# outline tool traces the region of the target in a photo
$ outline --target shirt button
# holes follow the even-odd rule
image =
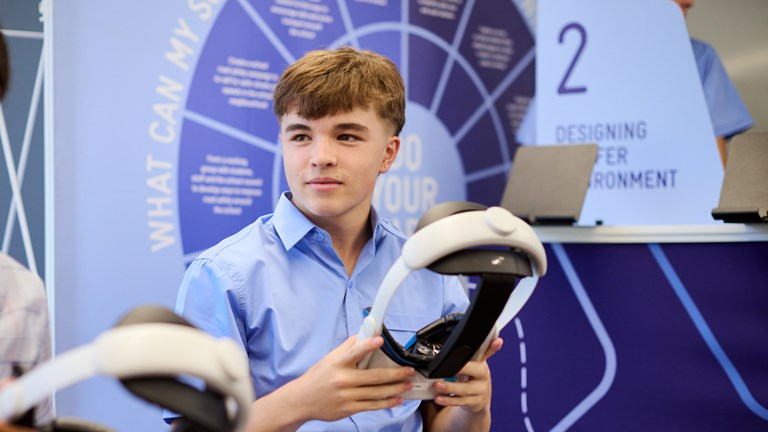
[[[315,235],[315,241],[318,242],[322,242],[324,239],[324,235],[319,233]]]

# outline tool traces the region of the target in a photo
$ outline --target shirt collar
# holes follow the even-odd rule
[[[371,209],[370,222],[372,229],[373,234],[372,236],[375,241],[379,239],[383,234],[382,230],[383,228],[381,225],[381,220],[376,210],[372,205]]]
[[[316,226],[299,211],[291,201],[291,192],[284,192],[279,199],[274,212],[273,222],[276,230],[286,250],[289,250],[293,247]]]
[[[291,201],[291,192],[284,192],[280,197],[274,212],[273,222],[276,230],[286,250],[290,250],[303,238],[314,229],[321,229],[315,225],[299,211]],[[375,241],[384,234],[384,230],[391,231],[387,229],[386,223],[387,221],[380,218],[376,210],[372,206],[370,222],[373,230],[373,239]]]

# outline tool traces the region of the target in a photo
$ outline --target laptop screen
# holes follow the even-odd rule
[[[753,222],[768,222],[768,133],[750,133],[734,137],[729,146],[728,157],[718,207],[712,210],[713,219],[720,219],[726,222],[746,223]]]
[[[517,216],[532,224],[548,224],[569,225],[574,223],[579,219],[598,151],[598,144],[579,144],[573,145],[531,146],[519,147],[516,152],[501,202],[501,206],[507,209]]]

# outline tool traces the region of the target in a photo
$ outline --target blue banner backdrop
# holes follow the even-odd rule
[[[503,350],[490,359],[494,389],[493,409],[493,431],[525,430],[580,431],[762,431],[768,427],[768,324],[768,294],[766,290],[768,243],[689,244],[548,244],[549,271],[524,309],[502,335],[505,341]]]
[[[424,209],[440,201],[459,199],[498,204],[516,145],[514,136],[534,91],[534,43],[528,20],[532,11],[508,0],[399,2],[384,0],[322,1],[203,0],[184,2],[132,2],[86,0],[54,7],[55,271],[48,283],[55,286],[57,353],[91,341],[135,305],[153,303],[172,306],[186,264],[195,254],[271,209],[285,187],[276,124],[271,111],[271,90],[282,69],[309,49],[350,45],[377,50],[395,60],[405,77],[408,94],[408,118],[397,168],[380,179],[374,203],[408,232]],[[765,244],[679,245],[553,245],[547,250],[553,268],[516,322],[505,330],[506,348],[492,360],[494,430],[758,430],[766,427],[766,329]],[[88,418],[123,430],[166,431],[159,410],[133,398],[113,380],[102,377],[58,393],[58,414]]]
[[[348,45],[375,50],[392,58],[401,69],[408,91],[408,117],[401,154],[394,169],[377,185],[376,205],[406,231],[412,231],[420,214],[436,202],[467,199],[492,204],[499,202],[516,145],[514,135],[534,90],[534,44],[529,25],[516,3],[506,0],[456,2],[203,0],[186,2],[106,2],[86,1],[54,7],[55,174],[57,351],[89,342],[137,304],[156,303],[172,306],[185,265],[200,251],[273,209],[280,192],[286,188],[271,101],[272,88],[283,69],[308,50]],[[137,401],[108,379],[88,382],[59,394],[59,414],[87,417],[129,430],[163,430],[158,411]]]

